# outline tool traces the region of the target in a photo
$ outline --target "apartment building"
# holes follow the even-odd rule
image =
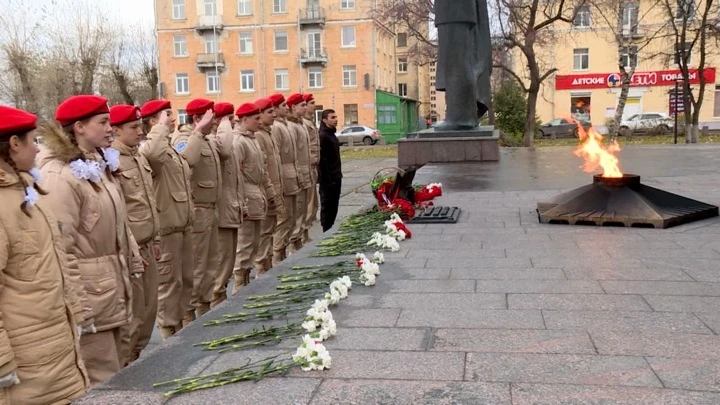
[[[445,92],[437,91],[435,86],[436,76],[436,62],[432,62],[429,67],[430,91],[429,90],[430,102],[430,109],[429,116],[432,122],[443,121],[444,119],[446,111],[445,96]]]
[[[157,30],[159,45],[159,73],[165,97],[173,103],[181,120],[185,119],[184,106],[193,98],[202,97],[239,104],[277,93],[309,92],[314,94],[319,109],[334,108],[338,113],[341,125],[359,124],[376,127],[377,121],[376,90],[389,92],[410,91],[409,87],[398,86],[400,73],[396,50],[397,39],[395,32],[372,18],[373,0],[155,0]]]
[[[677,79],[682,77],[678,68],[675,38],[665,26],[669,25],[671,19],[664,8],[656,2],[641,0],[625,4],[622,16],[622,32],[618,33],[620,24],[610,24],[597,10],[587,6],[580,8],[572,24],[559,25],[550,33],[551,37],[537,50],[541,66],[545,69],[556,68],[557,72],[543,83],[537,105],[537,114],[544,123],[556,118],[572,117],[603,128],[614,115],[620,93],[621,80],[618,63],[635,70],[623,115],[623,120],[640,113],[659,112],[674,115],[673,95]],[[707,84],[704,104],[700,113],[700,124],[720,128],[720,86],[714,85],[718,54],[716,48],[708,52],[704,74]],[[526,70],[526,58],[515,55],[515,71],[522,75]],[[675,18],[680,17],[684,7],[695,8],[691,0],[680,0]],[[696,95],[700,72],[692,69],[690,81]],[[699,55],[690,53],[690,66],[697,66]],[[716,46],[711,39],[708,46]],[[694,50],[699,54],[699,43]]]

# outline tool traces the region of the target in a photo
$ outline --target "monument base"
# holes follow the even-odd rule
[[[472,130],[452,131],[437,131],[430,129],[408,134],[407,138],[398,139],[398,164],[401,168],[420,167],[428,163],[499,161],[499,131],[492,126],[480,126]]]

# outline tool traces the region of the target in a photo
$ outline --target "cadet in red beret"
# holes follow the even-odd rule
[[[42,127],[43,149],[38,161],[49,192],[47,199],[56,217],[63,224],[65,249],[69,257],[68,263],[74,268],[67,279],[78,296],[81,304],[76,313],[82,325],[80,349],[91,384],[95,385],[109,378],[128,363],[132,349],[129,345],[130,324],[128,303],[132,302],[131,277],[141,277],[145,270],[135,239],[128,225],[129,220],[123,196],[118,192],[118,185],[111,173],[119,168],[119,152],[111,148],[101,150],[112,137],[107,100],[102,97],[87,95],[70,97],[58,107],[56,118],[63,126],[62,130],[55,127]],[[106,289],[115,293],[97,295],[98,269],[102,269]],[[116,260],[125,256],[128,260]],[[93,215],[87,215],[89,209]]]
[[[278,146],[272,136],[271,130],[276,116],[271,98],[262,98],[255,101],[255,103],[261,111],[260,118],[260,127],[255,134],[257,140],[265,156],[268,177],[272,186],[267,192],[268,198],[276,201],[275,207],[269,207],[266,218],[261,222],[260,237],[255,262],[256,276],[261,275],[272,268],[273,246],[272,247],[273,237],[277,227],[277,217],[284,209],[283,193],[281,176],[282,172]]]
[[[153,173],[149,162],[143,154],[139,153],[139,145],[144,134],[140,108],[132,105],[117,105],[110,108],[110,118],[115,137],[112,147],[119,152],[119,170],[115,173],[129,213],[129,226],[139,246],[140,253],[145,260],[146,270],[142,277],[133,278],[131,287],[133,294],[132,306],[133,318],[131,325],[129,348],[131,362],[139,358],[141,352],[149,342],[155,322],[157,308],[158,278],[157,262],[160,258],[159,234],[160,225],[153,183]],[[147,147],[152,148],[156,146],[152,144]],[[165,144],[168,150],[169,146],[165,140]]]
[[[306,111],[303,117],[303,122],[308,134],[310,158],[310,175],[311,187],[307,190],[308,208],[303,227],[302,244],[310,243],[309,231],[313,224],[317,219],[317,213],[319,206],[319,199],[317,186],[318,176],[317,166],[318,166],[320,150],[318,129],[315,122],[315,117],[316,103],[312,94],[308,93],[303,95],[306,102]]]
[[[307,109],[307,104],[302,94],[297,93],[288,97],[287,103],[290,108],[290,112],[287,117],[288,127],[295,140],[296,150],[296,162],[298,173],[298,179],[301,191],[297,195],[296,200],[296,216],[289,242],[290,253],[299,250],[303,245],[303,238],[305,219],[308,210],[309,198],[309,191],[312,186],[310,171],[311,169],[310,147],[309,134],[304,124],[303,119]]]
[[[232,117],[235,111],[234,105],[230,103],[222,102],[220,103],[216,103],[213,108],[215,117],[213,123],[213,133],[215,133],[220,122],[222,117],[228,116],[232,123]]]
[[[168,117],[167,124],[171,133],[175,131],[176,120],[173,114],[170,101],[164,100],[150,100],[141,107],[141,116],[143,120],[144,128],[146,134],[150,132],[153,126],[159,122],[160,114],[162,112]]]
[[[0,106],[0,199],[2,206],[0,213],[0,253],[3,284],[0,312],[2,316],[0,351],[4,357],[0,380],[0,387],[3,391],[3,403],[27,403],[46,404],[71,403],[89,389],[76,341],[78,337],[76,320],[71,314],[80,308],[77,298],[67,286],[71,273],[61,247],[57,230],[57,223],[45,198],[40,198],[40,194],[46,194],[37,184],[40,179],[39,171],[33,167],[37,149],[35,141],[36,115],[10,107]],[[39,342],[52,342],[37,350]]]
[[[213,297],[213,292],[220,266],[220,258],[217,253],[219,242],[218,237],[219,215],[218,208],[223,180],[221,162],[230,158],[232,154],[233,142],[232,126],[229,118],[223,119],[218,128],[216,137],[210,137],[212,130],[214,102],[206,99],[194,99],[187,104],[186,111],[192,123],[180,127],[173,136],[172,144],[178,152],[184,156],[191,169],[190,181],[194,205],[194,218],[192,239],[194,247],[194,278],[191,299],[180,304],[185,310],[184,323],[190,322],[194,317],[198,317],[209,311]]]
[[[272,137],[278,148],[282,170],[283,197],[284,209],[277,215],[277,225],[273,237],[273,254],[272,263],[274,267],[287,257],[289,239],[296,216],[296,198],[300,190],[298,175],[296,168],[297,155],[294,137],[289,128],[287,119],[289,112],[289,108],[282,94],[274,94],[269,97],[273,101],[274,111],[276,116],[271,128]]]

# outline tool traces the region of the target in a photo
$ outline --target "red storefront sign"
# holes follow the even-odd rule
[[[621,87],[621,77],[619,73],[600,73],[596,74],[557,75],[555,79],[555,90],[595,89],[604,88],[617,88]],[[635,72],[631,80],[630,87],[658,86],[674,86],[676,79],[682,78],[681,72],[678,70]],[[715,68],[704,68],[705,83],[715,83],[716,73]],[[689,72],[689,80],[691,84],[695,84],[699,83],[699,73],[697,69],[691,69]]]

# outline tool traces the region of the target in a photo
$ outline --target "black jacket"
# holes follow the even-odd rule
[[[327,126],[322,121],[319,129],[320,149],[320,158],[318,166],[318,180],[320,184],[332,184],[337,182],[343,177],[342,173],[339,141],[335,133],[335,129]]]

